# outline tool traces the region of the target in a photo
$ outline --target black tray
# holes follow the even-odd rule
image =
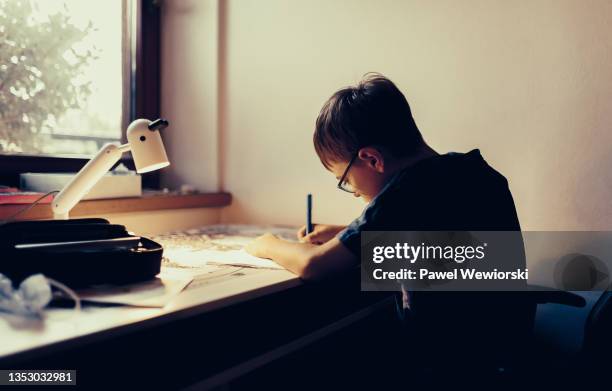
[[[110,224],[107,220],[99,218],[90,219],[49,220],[14,222],[0,225],[0,273],[5,274],[16,284],[33,274],[40,273],[57,280],[73,288],[78,288],[104,284],[125,284],[153,279],[160,271],[163,249],[161,245],[149,239],[132,235],[121,225]]]

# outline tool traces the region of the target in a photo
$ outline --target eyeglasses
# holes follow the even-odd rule
[[[349,162],[337,186],[339,189],[349,193],[356,193],[356,191],[353,187],[347,180],[346,178],[350,168],[356,159],[359,153],[355,153]]]

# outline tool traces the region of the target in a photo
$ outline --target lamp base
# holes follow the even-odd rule
[[[69,213],[54,213],[53,218],[55,220],[69,220]]]

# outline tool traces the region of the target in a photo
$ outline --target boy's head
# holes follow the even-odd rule
[[[402,161],[417,153],[425,144],[420,132],[415,123],[407,100],[398,88],[387,78],[379,74],[368,74],[355,86],[343,88],[332,95],[324,105],[316,121],[315,133],[313,138],[315,149],[323,165],[340,179],[352,160],[346,180],[355,191],[355,196],[361,196],[368,202],[379,192],[398,166],[398,162]]]

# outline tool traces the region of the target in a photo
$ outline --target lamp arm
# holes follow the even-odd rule
[[[121,157],[122,154],[130,150],[130,144],[117,145],[115,144],[106,144],[64,187],[58,195],[54,199],[52,203],[52,208],[55,219],[68,219],[70,210],[77,204],[108,171]]]

